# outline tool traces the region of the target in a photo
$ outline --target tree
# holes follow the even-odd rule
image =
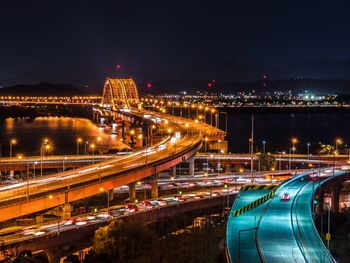
[[[99,228],[95,233],[93,241],[93,251],[94,251],[87,261],[87,262],[106,261],[110,260],[109,262],[153,262],[157,254],[155,251],[157,246],[158,238],[156,234],[147,227],[141,224],[131,223],[125,223],[120,220],[113,221],[107,226]]]
[[[260,154],[260,164],[261,170],[271,170],[272,168],[276,168],[276,160],[274,156],[273,156],[269,153],[265,154]]]
[[[320,154],[329,154],[334,153],[335,149],[334,146],[327,144],[321,144],[320,147]]]

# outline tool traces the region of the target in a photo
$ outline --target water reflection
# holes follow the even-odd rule
[[[88,145],[96,141],[98,137],[101,137],[101,144],[108,145],[113,145],[120,144],[119,137],[115,135],[112,136],[104,131],[104,129],[96,126],[89,120],[85,119],[64,117],[42,117],[34,120],[16,119],[9,118],[4,121],[0,122],[0,140],[3,156],[8,156],[8,145],[11,138],[16,138],[18,142],[14,147],[14,155],[17,153],[22,153],[25,155],[39,155],[40,151],[41,143],[44,138],[48,138],[52,143],[54,147],[52,154],[76,154],[77,149],[76,138],[82,138],[82,142],[80,143],[79,152],[84,154],[85,148],[85,144]],[[90,149],[87,146],[87,151]]]

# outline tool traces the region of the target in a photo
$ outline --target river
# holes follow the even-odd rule
[[[40,155],[40,150],[43,139],[48,138],[52,147],[50,150],[50,154],[76,154],[77,149],[76,138],[83,138],[79,148],[80,153],[84,153],[85,149],[84,145],[87,141],[90,143],[96,141],[99,136],[102,140],[105,144],[116,143],[117,138],[104,132],[104,130],[96,126],[89,120],[80,118],[58,117],[41,117],[31,121],[24,119],[15,119],[9,118],[0,122],[0,140],[2,151],[2,156],[9,156],[9,141],[14,137],[17,141],[16,145],[13,145],[13,156],[18,154],[29,155]]]
[[[307,143],[311,143],[311,152],[315,153],[318,149],[320,142],[323,143],[335,144],[335,138],[341,137],[344,141],[343,148],[350,139],[350,113],[297,113],[293,114],[287,113],[260,113],[254,115],[254,128],[255,148],[262,150],[262,141],[266,140],[266,151],[274,152],[277,151],[288,151],[290,144],[290,139],[294,137],[298,138],[297,149],[297,153],[305,153],[307,148]],[[106,144],[115,143],[118,139],[105,132],[86,119],[62,117],[62,118],[51,117],[49,118],[37,118],[33,121],[27,121],[23,119],[7,119],[0,122],[0,140],[2,151],[2,156],[8,156],[9,152],[9,142],[11,138],[16,138],[18,142],[13,148],[14,155],[20,153],[27,155],[40,155],[40,146],[43,138],[49,138],[54,145],[52,154],[76,154],[76,138],[81,137],[84,141],[80,146],[80,153],[84,153],[84,145],[85,141],[94,142],[98,136],[101,136]],[[234,152],[248,152],[248,142],[251,130],[251,114],[232,113],[228,115],[228,129],[229,151]],[[225,124],[224,115],[222,115],[220,123],[222,129],[225,129]]]

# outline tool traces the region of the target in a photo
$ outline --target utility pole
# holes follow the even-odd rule
[[[253,174],[253,163],[254,165],[253,161],[254,145],[254,116],[252,113],[251,120],[251,151],[250,149],[251,155],[251,183],[255,182],[254,181]]]

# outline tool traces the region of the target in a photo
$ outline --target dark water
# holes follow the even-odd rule
[[[85,141],[80,144],[80,153],[84,153],[84,148],[83,144],[87,141],[91,142],[96,141],[97,137],[102,137],[104,141],[109,141],[113,140],[112,136],[108,135],[101,129],[97,127],[87,119],[71,118],[66,117],[62,118],[53,118],[37,118],[33,121],[29,122],[23,119],[8,119],[0,122],[0,140],[2,151],[2,156],[9,156],[9,142],[11,138],[15,138],[18,142],[13,148],[14,156],[19,153],[26,155],[40,155],[40,149],[43,138],[48,138],[53,146],[51,154],[75,154],[77,149],[76,140],[79,136]]]
[[[307,148],[306,144],[311,142],[311,151],[316,151],[320,142],[325,143],[334,144],[335,138],[339,137],[343,139],[344,145],[350,143],[350,113],[298,113],[294,114],[282,113],[255,114],[255,146],[262,150],[262,141],[266,140],[266,151],[274,152],[277,151],[288,151],[291,137],[297,137],[299,141],[297,145],[297,153],[305,153]],[[38,118],[31,122],[23,120],[6,119],[5,121],[0,122],[0,140],[3,156],[8,156],[9,152],[9,142],[11,138],[16,138],[19,142],[14,148],[14,152],[26,155],[39,155],[41,142],[44,137],[48,138],[53,142],[54,146],[53,154],[72,154],[76,153],[76,138],[80,137],[89,142],[95,141],[98,136],[102,136],[107,143],[112,143],[117,139],[109,135],[86,119],[72,118]],[[251,124],[251,114],[228,114],[228,130],[229,150],[232,152],[248,152],[248,141],[250,136]],[[225,129],[225,122],[223,114],[220,121],[220,128]],[[84,152],[83,143],[80,148],[80,153]]]
[[[344,141],[343,148],[346,144],[350,144],[350,113],[297,113],[293,114],[283,113],[254,114],[254,136],[255,146],[262,150],[262,141],[266,140],[266,152],[284,151],[288,151],[290,145],[290,141],[292,137],[298,138],[297,149],[297,153],[305,153],[307,150],[307,143],[312,143],[310,148],[312,152],[318,151],[319,143],[335,144],[335,139],[339,137]],[[248,152],[250,134],[251,132],[251,114],[230,114],[228,117],[228,129],[229,149],[232,152]],[[223,130],[225,127],[225,121],[222,116],[220,125]]]

